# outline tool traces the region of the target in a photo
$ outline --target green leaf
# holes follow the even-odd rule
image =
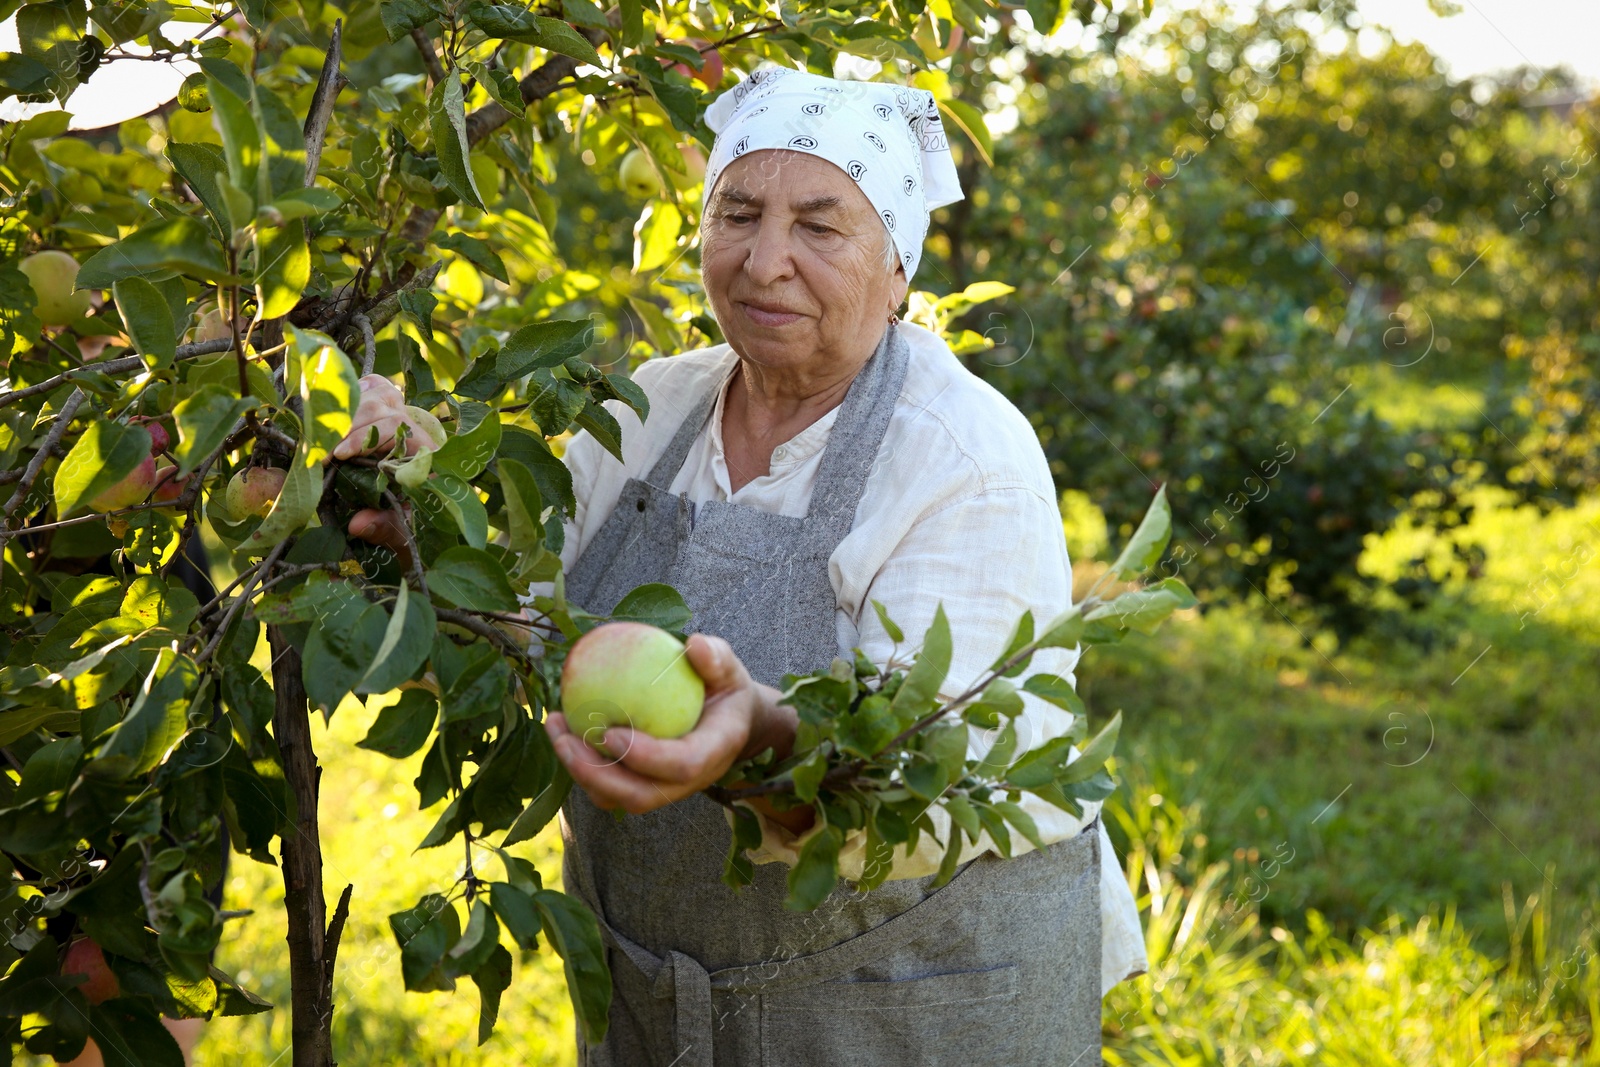
[[[437,629],[436,617],[431,605],[425,597],[412,597],[406,585],[402,583],[385,631],[382,642],[367,671],[355,688],[357,693],[386,693],[411,678],[428,657]]]
[[[199,672],[192,658],[163,647],[159,653],[130,710],[93,761],[97,771],[108,777],[123,779],[148,772],[161,762],[186,729],[188,705],[199,680]]]
[[[470,484],[456,475],[444,473],[436,474],[423,484],[423,488],[454,521],[469,545],[481,550],[487,543],[487,513],[484,505]]]
[[[800,800],[808,804],[815,801],[819,786],[828,769],[828,751],[826,747],[818,747],[804,760],[793,768],[791,772],[794,785],[794,795]]]
[[[302,423],[306,431],[296,452],[295,462],[308,467],[320,465],[349,431],[360,400],[359,380],[353,364],[331,338],[317,331],[298,329],[286,323],[284,332],[289,351],[285,382],[297,382],[295,389],[303,403]]]
[[[496,368],[502,379],[509,381],[526,375],[537,369],[557,367],[569,358],[582,353],[592,345],[595,323],[589,319],[572,320],[543,320],[521,328],[508,339],[498,356]]]
[[[1132,538],[1111,566],[1111,572],[1125,581],[1134,579],[1159,561],[1169,542],[1171,531],[1171,514],[1165,491],[1165,485],[1161,485]]]
[[[398,703],[383,708],[367,734],[356,746],[397,759],[407,758],[419,750],[431,734],[438,716],[438,701],[431,693],[421,689],[404,690]]]
[[[537,553],[543,547],[545,534],[544,527],[539,518],[544,506],[541,495],[532,473],[524,464],[510,459],[500,459],[497,465],[505,501],[510,549],[518,558]]]
[[[490,884],[490,904],[518,947],[524,951],[536,951],[539,946],[539,936],[543,923],[540,912],[531,894],[508,883],[497,882]]]
[[[999,655],[991,666],[990,671],[997,671],[1010,659],[1034,639],[1034,620],[1031,610],[1024,612],[1016,625],[1004,651]],[[1025,663],[1019,663],[1016,667],[1006,673],[1006,676],[1013,676],[1025,667]]]
[[[406,36],[414,29],[420,28],[440,17],[443,8],[429,0],[383,0],[379,8],[381,20],[391,43]]]
[[[258,227],[255,236],[256,257],[255,289],[261,318],[272,319],[285,315],[297,305],[310,281],[311,271],[311,255],[302,220],[295,219],[280,227]]]
[[[131,473],[149,456],[152,442],[149,432],[141,426],[129,425],[110,420],[99,420],[91,423],[63,459],[54,476],[54,493],[58,517],[67,517],[86,505],[103,491],[114,486]]]
[[[254,399],[240,399],[221,386],[207,383],[203,385],[177,404],[173,411],[178,433],[178,444],[172,449],[180,477],[189,474],[225,440],[240,417],[255,405]]]
[[[221,138],[226,161],[228,181],[237,192],[244,194],[248,202],[242,211],[230,211],[235,231],[246,225],[254,218],[263,152],[262,137],[252,105],[253,89],[245,73],[230,60],[202,58],[199,63],[206,76],[213,123]]]
[[[101,1049],[106,1067],[185,1067],[185,1058],[178,1044],[155,1012],[136,999],[129,997],[118,998],[89,1007],[89,1028]]]
[[[91,255],[81,266],[77,280],[77,288],[109,288],[120,279],[163,271],[174,271],[207,281],[224,280],[228,275],[221,249],[206,226],[196,219],[185,216],[148,225]]]
[[[459,915],[445,898],[436,894],[428,894],[413,908],[390,915],[389,921],[397,943],[401,949],[402,978],[406,989],[414,991],[428,991],[453,988],[453,983],[435,971],[445,954],[460,938]]]
[[[976,812],[972,805],[965,797],[954,795],[945,799],[942,805],[950,816],[953,824],[966,834],[969,840],[976,841],[981,832],[981,826]]]
[[[113,286],[115,304],[137,352],[147,357],[152,368],[170,366],[176,356],[177,334],[171,309],[166,299],[154,285],[141,277],[136,276],[118,280]]]
[[[980,778],[990,779],[999,778],[1010,765],[1018,745],[1018,736],[1014,719],[1008,719],[1004,725],[990,750],[973,770],[973,774]]]
[[[916,718],[931,708],[948,672],[952,653],[949,625],[941,604],[936,610],[935,616],[924,637],[922,647],[893,700],[893,709],[897,715],[906,718]]]
[[[1024,682],[1023,690],[1075,715],[1083,715],[1087,713],[1087,709],[1069,681],[1053,674],[1041,673],[1032,675]]]
[[[503,262],[498,254],[483,240],[464,233],[456,232],[436,239],[434,243],[439,246],[459,253],[485,273],[504,283],[508,281],[508,276]]]
[[[347,694],[357,686],[380,646],[387,628],[388,614],[381,605],[367,603],[363,600],[327,617],[320,618],[313,626],[303,648],[302,677],[311,704],[330,714]]]
[[[472,719],[482,715],[497,715],[510,683],[510,671],[505,661],[494,647],[485,643],[473,647],[469,652],[473,657],[443,691],[441,702],[442,710],[441,723],[445,724]]]
[[[221,149],[209,143],[170,142],[164,151],[177,173],[193,191],[216,221],[220,232],[226,233],[231,230],[230,213],[219,183],[227,168],[227,161]]]
[[[451,474],[469,481],[483,471],[496,454],[501,440],[502,428],[497,414],[490,408],[472,428],[452,435],[433,455],[432,469],[440,473]]]
[[[604,62],[588,39],[576,31],[564,21],[540,15],[537,20],[540,30],[539,46],[549,51],[568,56],[597,67],[604,66]]]
[[[568,989],[576,1016],[588,1042],[597,1045],[603,1040],[608,1027],[612,985],[598,926],[593,915],[574,898],[549,890],[541,890],[532,895],[543,919],[543,928],[547,939],[562,957]]]
[[[470,148],[466,137],[463,92],[459,76],[452,71],[436,85],[430,94],[427,107],[433,144],[441,174],[449,188],[467,203],[482,210],[484,204],[467,161]]]
[[[500,562],[486,551],[468,546],[455,546],[441,553],[427,572],[429,591],[453,606],[473,610],[515,612],[519,603]]]
[[[132,620],[144,628],[161,628],[181,632],[185,632],[198,612],[199,605],[194,593],[182,585],[170,585],[161,577],[140,574],[130,582],[119,609],[119,616]]]
[[[956,98],[946,98],[938,101],[938,106],[970,140],[987,166],[993,166],[993,141],[981,111],[974,106]]]
[[[1043,850],[1046,846],[1032,817],[1016,803],[1006,801],[994,802],[993,807],[1037,849]]]
[[[500,66],[492,67],[476,62],[470,62],[463,65],[485,88],[493,99],[518,118],[525,116],[527,104],[523,99],[519,82],[513,74]]]
[[[620,462],[624,462],[621,437],[621,428],[614,416],[602,406],[590,400],[584,406],[574,419],[579,428],[586,430]]]
[[[49,67],[28,56],[16,53],[0,52],[0,101],[15,95],[32,96],[46,91],[53,73]]]
[[[532,799],[510,828],[501,843],[502,848],[530,839],[539,833],[556,815],[570,791],[572,780],[563,766],[555,765],[552,781]]]
[[[930,889],[936,889],[944,886],[953,878],[958,866],[963,846],[962,837],[953,823],[949,829],[945,852]]]
[[[1085,627],[1085,623],[1079,606],[1073,606],[1049,622],[1035,643],[1037,648],[1065,647],[1069,648],[1077,645],[1081,639]]]
[[[674,260],[678,254],[678,239],[682,229],[683,217],[678,208],[667,200],[656,200],[648,204],[635,227],[634,260],[633,271],[637,273],[659,269]]]
[[[904,638],[903,631],[890,617],[886,608],[878,600],[872,600],[872,605],[880,623],[891,640],[896,644],[903,642]]]
[[[45,90],[50,92],[64,104],[79,82],[80,42],[85,19],[84,8],[80,0],[75,3],[68,0],[47,0],[27,4],[15,15],[15,26],[22,54],[49,69]]]
[[[1123,593],[1090,611],[1085,617],[1086,622],[1110,627],[1120,631],[1133,630],[1148,634],[1175,611],[1194,606],[1196,602],[1191,592],[1178,578],[1168,578],[1152,586]]]
[[[1069,784],[1086,780],[1102,769],[1104,762],[1113,755],[1121,724],[1121,714],[1119,710],[1108,723],[1083,748],[1078,759],[1068,764],[1057,780],[1062,784]]]
[[[478,1033],[478,1043],[481,1047],[491,1037],[497,1021],[501,997],[512,981],[512,957],[504,947],[496,943],[483,963],[469,975],[480,992],[480,1013]]]
[[[810,911],[822,904],[834,890],[839,880],[838,859],[844,836],[836,826],[824,824],[802,846],[796,865],[789,873],[787,881],[788,892],[784,906],[790,911]]]
[[[693,615],[681,595],[672,587],[663,583],[649,583],[635,588],[621,599],[611,613],[612,620],[640,622],[671,631],[679,631],[691,621]]]
[[[622,35],[622,43],[629,48],[640,48],[645,42],[645,33],[643,15],[643,0],[620,0]]]
[[[499,460],[511,459],[525,465],[533,475],[545,506],[554,507],[558,513],[552,516],[556,529],[560,529],[559,517],[563,514],[571,515],[575,506],[570,471],[552,452],[542,436],[516,426],[503,426]]]

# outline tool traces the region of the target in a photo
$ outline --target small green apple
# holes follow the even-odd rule
[[[91,295],[87,290],[78,292],[73,291],[80,266],[70,254],[59,250],[45,250],[31,255],[20,262],[19,268],[29,279],[37,298],[36,315],[42,324],[59,326],[68,325],[84,317],[90,307]]]
[[[658,195],[661,190],[660,180],[654,166],[646,154],[641,149],[633,149],[624,156],[619,169],[619,179],[624,189],[630,196],[640,199],[647,199]]]
[[[658,738],[676,738],[691,731],[699,720],[704,702],[704,682],[687,661],[683,643],[662,629],[640,623],[616,622],[602,625],[580,638],[570,649],[562,672],[562,705],[570,727],[596,746],[608,726],[628,726]]]

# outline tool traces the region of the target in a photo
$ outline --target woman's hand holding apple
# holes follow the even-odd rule
[[[737,760],[747,758],[771,747],[782,757],[792,748],[797,720],[793,709],[778,704],[779,691],[755,682],[725,640],[698,633],[689,638],[686,649],[688,661],[705,683],[705,702],[697,725],[689,732],[677,738],[661,738],[622,725],[605,729],[603,743],[610,757],[588,744],[561,713],[552,713],[545,722],[555,750],[576,783],[583,787],[598,807],[641,814],[685,798],[717,782]],[[785,813],[803,824],[811,819],[809,810]]]

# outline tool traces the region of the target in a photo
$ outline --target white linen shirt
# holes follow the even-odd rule
[[[943,695],[959,694],[998,657],[1024,610],[1041,626],[1071,605],[1071,571],[1052,479],[1033,428],[1011,402],[966,370],[938,336],[916,325],[899,325],[911,355],[904,386],[860,500],[854,526],[832,554],[828,569],[837,600],[836,626],[840,656],[858,647],[875,663],[908,662],[941,603],[949,620],[954,655]],[[726,344],[644,363],[633,378],[650,400],[650,416],[644,424],[619,401],[606,404],[622,425],[622,464],[586,432],[571,439],[563,457],[573,477],[577,511],[567,528],[562,561],[569,569],[612,511],[628,477],[645,478],[688,412],[708,389],[719,389],[715,408],[669,489],[695,502],[724,501],[803,518],[838,407],[773,451],[769,473],[732,492],[722,440],[723,397],[738,359]],[[1148,968],[1137,906],[1102,823],[1102,992]],[[1081,819],[1025,792],[1021,801],[1047,844],[1076,835],[1098,812],[1100,803],[1085,803]],[[1025,693],[1025,712],[1017,719],[1020,752],[1067,732],[1070,714]],[[921,877],[937,871],[944,849],[925,833],[909,856],[901,845],[890,877]],[[794,863],[804,839],[763,818],[763,841],[753,861]],[[1072,678],[1079,650],[1049,649],[1035,654],[1030,669]],[[845,877],[860,877],[865,853],[865,832],[848,839],[839,857]],[[907,637],[898,649],[877,618],[871,602],[881,602]],[[963,847],[962,862],[995,848],[987,834]],[[968,753],[979,757],[994,741],[974,727]],[[950,832],[948,815],[936,807],[929,814],[942,839]],[[1015,834],[1012,854],[1024,854],[1034,846]]]

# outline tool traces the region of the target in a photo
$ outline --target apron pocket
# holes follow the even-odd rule
[[[947,1065],[1003,1064],[1013,1025],[1010,1003],[1018,997],[1019,971],[1013,964],[987,970],[952,973],[895,981],[836,981],[762,996],[763,1063],[769,1067],[882,1067],[896,1064]]]

